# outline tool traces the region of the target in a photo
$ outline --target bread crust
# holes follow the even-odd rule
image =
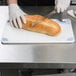
[[[22,29],[27,30],[34,32],[36,32],[49,35],[51,36],[55,36],[59,34],[61,32],[61,28],[59,24],[54,21],[50,19],[46,18],[41,22],[33,26],[32,27],[32,23],[37,21],[43,18],[44,18],[44,16],[38,15],[25,15],[26,19],[26,23],[25,25],[22,21]]]

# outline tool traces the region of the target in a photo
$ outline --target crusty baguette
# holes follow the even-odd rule
[[[61,26],[60,28],[59,24],[52,20],[47,18],[45,19],[41,22],[33,26],[32,27],[32,23],[38,21],[40,19],[45,18],[43,16],[39,15],[28,15],[24,16],[26,17],[26,23],[25,25],[22,21],[22,29],[29,30],[29,31],[41,33],[49,35],[54,36],[58,35],[61,31]]]

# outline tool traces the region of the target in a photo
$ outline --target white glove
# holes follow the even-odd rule
[[[22,28],[22,22],[21,22],[22,20],[25,24],[26,22],[26,18],[23,16],[27,14],[25,13],[21,10],[17,4],[10,4],[9,7],[9,12],[10,24],[15,27],[18,28]]]
[[[68,8],[70,4],[70,0],[55,0],[55,9],[56,9],[58,13],[63,12]]]

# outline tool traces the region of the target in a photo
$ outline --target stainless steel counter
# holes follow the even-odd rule
[[[10,64],[11,65],[7,64],[7,66],[3,64],[0,64],[0,67],[3,67],[1,66],[9,68],[9,66],[11,66],[13,68],[24,68],[22,67],[27,68],[76,68],[76,43],[71,43],[73,44],[4,44],[6,45],[0,44],[0,63],[8,63],[12,63]],[[69,16],[65,13],[63,15],[64,18],[67,17],[71,19],[72,21],[74,32],[76,38],[76,19],[73,18]],[[72,6],[68,9],[76,9],[76,6]],[[48,10],[47,9],[48,7],[51,8],[48,6],[49,7],[44,6],[44,9]],[[20,64],[15,64],[18,63]],[[31,8],[32,10],[32,7]]]

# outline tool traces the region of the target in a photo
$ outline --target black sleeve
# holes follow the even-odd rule
[[[27,6],[49,6],[54,5],[54,0],[18,0],[18,4],[20,5]]]

